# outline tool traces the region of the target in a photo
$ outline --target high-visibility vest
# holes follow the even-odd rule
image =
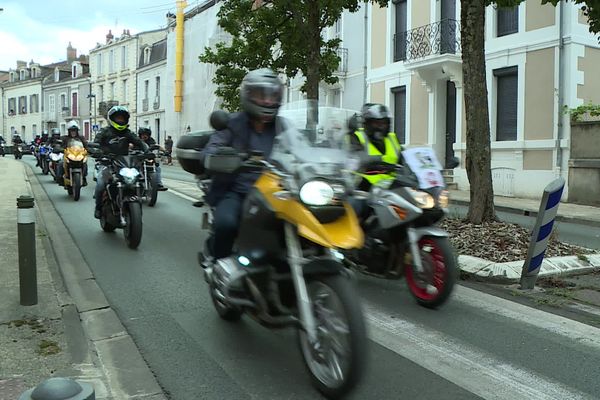
[[[385,154],[381,153],[370,141],[363,129],[355,131],[355,134],[369,156],[382,156],[382,161],[386,163],[396,165],[399,160],[399,153],[401,150],[401,146],[395,133],[391,132],[384,138],[385,148]],[[372,184],[375,184],[380,181],[386,179],[392,179],[394,175],[386,174],[371,175],[361,174],[359,175]]]

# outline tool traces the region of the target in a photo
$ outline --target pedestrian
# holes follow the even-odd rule
[[[172,155],[173,141],[171,136],[169,135],[165,141],[165,145],[167,157],[167,165],[173,165],[172,160]]]

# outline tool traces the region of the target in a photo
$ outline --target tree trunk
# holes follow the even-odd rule
[[[485,0],[462,0],[461,15],[461,35],[463,70],[463,82],[466,117],[466,168],[470,186],[470,204],[467,218],[471,223],[480,224],[484,221],[490,221],[495,219],[491,170],[491,157],[489,115],[486,78],[484,30],[485,24]]]

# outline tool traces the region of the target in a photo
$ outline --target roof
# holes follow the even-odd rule
[[[139,66],[140,68],[146,66],[153,64],[166,59],[167,55],[167,40],[166,38],[151,45],[149,63],[144,63],[145,59],[143,49],[140,53]]]

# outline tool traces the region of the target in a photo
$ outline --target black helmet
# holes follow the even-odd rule
[[[117,106],[112,107],[107,114],[107,119],[111,126],[118,131],[122,131],[126,129],[129,124],[130,114],[127,108],[123,106]],[[115,117],[116,118],[120,116],[124,117],[124,123],[122,124],[115,121]]]
[[[139,128],[138,129],[138,136],[147,135],[150,137],[152,132],[151,133],[151,129],[147,127],[141,127]]]
[[[242,109],[255,118],[263,118],[272,119],[276,116],[282,101],[283,93],[283,85],[275,73],[271,69],[265,68],[250,71],[242,80],[240,97]]]
[[[379,138],[386,136],[390,130],[390,115],[386,106],[381,104],[373,103],[366,103],[362,109],[362,116],[364,123],[364,129],[369,136]]]

